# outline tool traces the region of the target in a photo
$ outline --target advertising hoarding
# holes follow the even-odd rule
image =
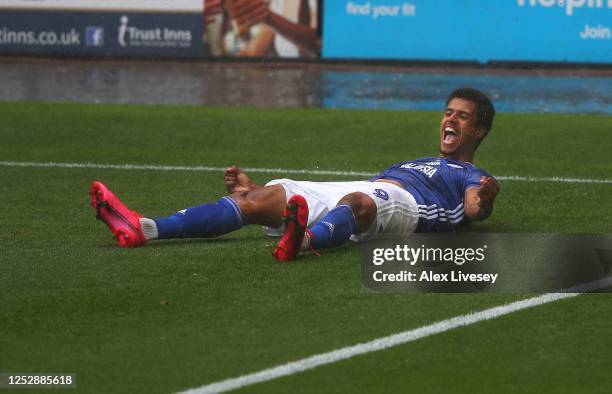
[[[205,0],[204,20],[205,28],[205,55],[216,57],[302,58],[318,58],[320,54],[319,17],[320,0]]]
[[[170,2],[161,0],[145,1],[138,0],[123,4],[117,0],[103,2],[64,0],[43,0],[35,2],[18,0],[0,0],[0,54],[72,55],[108,56],[125,57],[159,57],[188,58],[200,57],[202,53],[202,19],[203,5],[202,1],[183,0]]]
[[[175,12],[203,12],[203,0],[131,0],[127,1],[121,0],[36,0],[0,0],[0,9],[39,10],[74,10],[89,11],[93,10],[104,11],[138,11],[143,12],[152,11]]]
[[[612,0],[502,0],[498,1],[454,0],[339,0],[324,2],[324,25],[323,58],[334,59],[385,59],[463,61],[519,61],[612,63]]]

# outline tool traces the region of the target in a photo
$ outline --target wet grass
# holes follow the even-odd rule
[[[75,372],[80,392],[170,392],[197,386],[397,332],[517,299],[514,295],[386,295],[361,293],[359,249],[349,245],[326,253],[322,257],[306,256],[294,264],[279,264],[270,257],[274,242],[253,226],[214,240],[165,241],[129,251],[117,248],[103,224],[95,220],[86,195],[91,180],[102,179],[132,207],[150,216],[165,215],[187,206],[218,199],[224,192],[221,173],[0,167],[1,224],[0,323],[0,372]],[[247,167],[375,171],[401,160],[436,154],[438,114],[367,111],[214,108],[0,103],[0,156],[2,160],[223,166],[235,163]],[[256,386],[244,391],[414,392],[603,392],[609,386],[612,336],[607,328],[611,297],[606,295],[583,296],[435,336],[424,340]],[[496,175],[611,178],[612,117],[600,116],[501,114],[475,162]],[[474,231],[505,232],[581,232],[612,233],[612,185],[505,181],[493,217],[474,227]],[[253,176],[259,183],[285,174],[257,174]],[[348,178],[307,176],[318,181]]]

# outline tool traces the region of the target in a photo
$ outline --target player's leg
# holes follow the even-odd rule
[[[179,211],[172,215],[167,217],[145,220],[140,220],[143,225],[143,230],[148,239],[197,238],[205,238],[216,237],[240,229],[243,225],[254,224],[277,227],[281,225],[282,214],[285,203],[284,189],[278,185],[254,188],[250,191],[236,192],[213,203],[202,204]]]
[[[312,249],[317,250],[338,246],[347,241],[353,234],[363,232],[371,226],[376,217],[377,207],[373,200],[367,194],[360,192],[354,192],[343,196],[338,202],[336,207],[332,209],[309,229],[306,228],[309,213],[306,201],[301,195],[294,195],[289,200],[284,215],[286,228],[274,251],[274,256],[281,261],[290,261],[295,259],[300,250]]]
[[[238,229],[247,224],[259,224],[272,227],[280,226],[286,200],[284,188],[279,185],[265,187],[253,184],[247,191],[236,192],[213,203],[199,205],[179,211],[172,215],[156,219],[146,218],[128,208],[101,182],[95,181],[91,188],[92,203],[97,213],[97,217],[105,222],[119,242],[120,246],[127,247],[139,246],[152,239],[186,238],[196,237],[201,238],[215,237]]]
[[[352,235],[366,231],[372,224],[376,217],[377,211],[377,207],[373,199],[363,192],[354,192],[344,196],[338,203],[336,207],[312,227],[306,236],[306,242],[308,246],[316,250],[339,246],[348,240]]]
[[[268,185],[264,186],[254,183],[246,173],[241,169],[235,166],[232,166],[225,169],[224,176],[224,180],[228,192],[231,196],[239,205],[245,219],[245,224],[258,224],[275,228],[280,226],[283,212],[286,202],[286,194],[283,187],[273,181]]]
[[[275,251],[275,256],[280,260],[293,260],[297,255],[296,250],[321,249],[338,246],[347,240],[362,241],[372,239],[384,233],[388,234],[405,235],[416,231],[420,217],[418,206],[413,196],[401,187],[388,183],[364,182],[346,182],[317,184],[314,188],[303,187],[308,196],[308,204],[315,203],[315,214],[309,216],[310,229],[303,229],[306,225],[293,226],[294,231],[302,231],[302,238],[292,234],[288,226]],[[300,204],[297,204],[296,214],[300,212]],[[301,244],[292,241],[301,239]],[[318,201],[323,201],[323,209]],[[330,198],[323,198],[326,193]],[[318,197],[313,200],[312,196]]]

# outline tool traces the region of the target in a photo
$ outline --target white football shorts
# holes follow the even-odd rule
[[[383,182],[355,181],[347,182],[322,182],[296,181],[289,179],[279,179],[268,182],[266,186],[281,184],[285,190],[287,200],[296,194],[302,195],[308,203],[309,212],[308,225],[310,227],[320,220],[331,210],[336,207],[340,199],[353,192],[361,192],[371,197],[377,206],[377,216],[373,223],[364,233],[351,235],[351,240],[356,242],[370,240],[381,234],[407,235],[415,231],[419,220],[419,214],[417,204],[414,198],[408,191],[394,184]],[[263,226],[264,231],[271,236],[281,236],[285,227],[272,228]]]

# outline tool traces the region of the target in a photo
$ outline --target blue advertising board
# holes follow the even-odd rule
[[[101,11],[93,12],[69,11],[7,10],[0,13],[0,54],[74,55],[97,56],[196,58],[202,56],[202,13],[166,12],[115,12]]]
[[[453,61],[521,61],[546,62],[612,63],[612,0],[362,0],[335,0],[324,2],[323,49],[323,59],[397,59]]]

